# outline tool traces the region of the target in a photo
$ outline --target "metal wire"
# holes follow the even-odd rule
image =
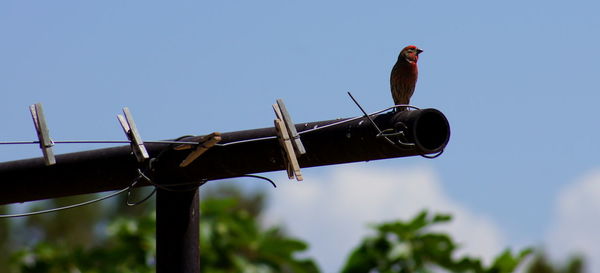
[[[160,189],[173,192],[183,192],[191,190],[189,189],[178,189],[174,187],[186,186],[197,185],[197,187],[204,185],[209,180],[204,179],[198,182],[190,182],[178,183],[163,185],[159,184],[155,182],[149,177],[145,174],[139,169],[137,169],[139,175],[142,177],[153,186]]]
[[[131,185],[119,191],[118,191],[99,198],[76,204],[66,206],[62,207],[44,210],[32,212],[16,214],[0,215],[0,219],[3,218],[13,218],[20,217],[29,216],[59,211],[83,206],[98,202],[115,196],[120,194],[130,189]]]
[[[257,175],[251,175],[247,174],[245,175],[240,176],[243,177],[248,177],[262,179],[268,181],[274,188],[278,188],[277,187],[274,181],[266,177]]]
[[[5,145],[23,144],[38,144],[41,142],[37,141],[11,141],[7,142],[0,142],[0,144]]]
[[[56,144],[122,144],[129,144],[132,142],[128,140],[84,140],[80,141],[76,140],[72,140],[68,141],[52,141]],[[363,118],[363,116],[354,117],[346,119],[336,122],[318,127],[313,128],[298,132],[299,135],[339,125],[357,120]],[[263,137],[229,142],[227,143],[218,143],[214,145],[221,147],[238,144],[272,139],[276,139],[278,136],[269,136]],[[170,141],[144,141],[144,143],[161,144],[178,144],[199,145],[201,142],[187,141]],[[395,105],[373,113],[367,115],[369,117],[388,111],[397,107],[404,107],[413,108],[418,110],[420,108],[410,105],[405,105],[401,104],[399,105]],[[0,145],[21,144],[39,144],[39,141],[8,141],[4,142],[0,142]]]
[[[371,123],[377,130],[380,134],[382,133],[378,126],[376,124],[373,120],[366,112],[358,102],[352,95],[350,92],[346,92],[361,111],[362,113],[363,111],[364,116],[368,118],[368,119]]]
[[[313,128],[298,132],[299,136],[300,135],[327,128],[330,127],[337,126],[342,124],[347,123],[363,118],[365,116],[358,116],[352,118],[344,119],[340,121],[318,127]],[[277,139],[277,136],[269,136],[265,137],[250,139],[235,141],[224,143],[218,143],[214,145],[221,147],[238,144],[257,141],[268,140],[273,139]],[[372,116],[388,111],[397,107],[406,107],[415,109],[420,110],[418,107],[410,105],[398,104],[400,105],[395,105],[373,113],[366,115],[368,116]]]
[[[70,140],[67,141],[51,141],[55,144],[119,144],[123,143],[124,144],[128,144],[132,142],[128,140]],[[144,143],[159,144],[181,144],[196,145],[200,144],[199,142],[187,141],[172,141],[167,140],[163,141],[144,141]],[[25,144],[39,144],[39,141],[10,141],[6,142],[0,142],[0,145]]]
[[[125,188],[118,191],[99,198],[87,201],[80,203],[57,208],[50,209],[33,212],[17,214],[0,215],[0,219],[5,218],[11,218],[29,216],[60,211],[63,210],[79,207],[94,203],[113,197],[127,191],[127,195],[126,204],[129,206],[135,206],[140,204],[146,201],[153,196],[156,191],[156,184],[138,168],[138,177],[132,181],[130,185]],[[142,178],[146,180],[155,186],[154,190],[147,196],[141,200],[134,202],[130,202],[131,198],[131,191],[133,188]]]
[[[347,93],[360,110],[363,112],[364,116],[368,118],[368,119],[374,127],[378,132],[377,136],[381,136],[385,138],[389,143],[395,145],[395,143],[390,139],[387,136],[383,135],[383,133],[377,125],[373,120],[366,112],[358,102],[352,95],[350,92],[347,92]]]
[[[365,116],[359,116],[355,117],[342,120],[341,121],[329,124],[319,127],[309,129],[299,132],[299,134],[309,133],[310,132],[323,129],[326,128],[350,122],[363,118]],[[399,106],[407,107],[412,108],[419,110],[420,109],[416,107],[411,105],[396,105],[389,107],[379,111],[368,114],[368,116],[372,116],[394,109]]]
[[[399,144],[403,146],[414,146],[414,143],[406,143],[400,140],[397,143],[389,139],[390,136],[404,135],[403,131],[390,134],[385,133],[386,130],[381,131],[370,117],[387,111],[396,109],[398,107],[413,108],[411,109],[421,110],[418,107],[406,104],[399,104],[368,114],[363,109],[349,92],[347,92],[363,113],[365,115],[341,120],[340,121],[318,127],[313,128],[298,132],[299,136],[300,135],[351,122],[362,118],[366,116],[378,131],[377,137],[384,137],[387,141],[396,146]],[[54,144],[112,144],[119,143],[128,144],[132,141],[124,140],[85,140],[81,141],[75,140],[70,141],[53,141]],[[223,147],[239,144],[266,140],[277,139],[277,136],[267,136],[265,137],[255,138],[215,144],[214,146]],[[201,144],[200,142],[190,141],[174,141],[167,140],[163,141],[144,141],[144,143],[159,144],[180,144],[197,145]],[[17,144],[39,144],[39,141],[10,141],[6,142],[0,142],[0,145]],[[432,158],[431,156],[421,155],[427,158]],[[198,182],[193,182],[185,184],[193,184]],[[439,156],[439,154],[434,157],[433,158]]]
[[[369,120],[374,127],[379,132],[376,137],[384,137],[385,139],[396,147],[401,148],[396,145],[398,144],[409,147],[417,145],[414,143],[404,143],[401,139],[397,139],[397,143],[392,141],[387,137],[392,136],[400,136],[405,137],[404,131],[397,132],[391,133],[383,133],[389,130],[394,130],[392,129],[388,129],[381,131],[370,116],[366,114],[364,110],[350,92],[347,92],[350,97],[359,108]],[[421,156],[425,158],[432,159],[436,158],[443,154],[444,150],[443,149],[436,154],[431,156],[423,153],[420,153]],[[419,108],[409,105],[396,105],[392,108],[396,109],[397,106],[412,108],[419,110]],[[406,125],[402,124],[406,130]]]
[[[257,138],[242,140],[229,142],[227,143],[217,143],[213,146],[218,146],[222,147],[231,145],[244,143],[251,142],[266,140],[271,139],[275,139],[278,137],[276,136],[270,136],[266,137]]]
[[[131,198],[131,194],[133,187],[137,183],[142,176],[140,174],[136,180],[132,183],[128,189],[127,193],[127,197],[126,202],[127,206],[136,206],[143,203],[153,196],[155,193],[157,189],[158,188],[154,187],[153,191],[144,198],[142,200],[134,202],[130,202]]]
[[[443,154],[444,150],[443,148],[441,151],[440,151],[436,154],[432,156],[425,154],[421,154],[421,156],[425,158],[432,159],[436,158]]]
[[[375,136],[378,137],[382,137],[386,139],[389,143],[395,146],[399,144],[403,146],[405,146],[412,147],[416,145],[415,143],[406,143],[399,139],[397,139],[397,143],[391,140],[388,136],[405,136],[403,131],[392,133],[386,134],[381,130],[379,128],[373,120],[365,111],[358,102],[352,95],[350,92],[347,92],[350,97],[353,101],[368,119],[378,132],[379,133]],[[401,123],[405,129],[407,128],[405,124]],[[392,129],[387,129],[383,131],[391,130]],[[394,109],[396,109],[395,106]]]

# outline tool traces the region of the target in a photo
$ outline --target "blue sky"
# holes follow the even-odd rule
[[[455,200],[474,214],[487,216],[502,230],[509,244],[535,244],[544,241],[548,226],[556,221],[556,207],[562,193],[598,168],[597,152],[600,130],[597,125],[599,93],[600,41],[598,37],[600,3],[592,1],[423,1],[419,2],[383,1],[368,3],[361,1],[224,1],[212,2],[103,1],[94,3],[75,1],[29,2],[4,0],[0,5],[0,88],[4,95],[0,103],[0,140],[31,140],[35,137],[27,106],[36,102],[43,103],[53,139],[124,139],[115,116],[124,105],[130,107],[144,139],[165,139],[181,135],[231,131],[272,126],[273,115],[270,104],[282,97],[296,122],[313,121],[352,116],[359,113],[344,92],[351,91],[370,112],[392,105],[389,90],[389,72],[403,46],[414,44],[424,49],[419,61],[420,77],[412,103],[423,108],[436,108],[447,114],[453,134],[446,151],[439,159],[405,158],[349,166],[372,167],[376,170],[399,170],[398,176],[415,168],[433,173],[448,198]],[[3,146],[0,151],[1,161],[39,156],[40,152],[35,146]],[[320,181],[336,172],[336,166],[307,170],[306,180]],[[56,146],[57,153],[93,148],[97,146]]]

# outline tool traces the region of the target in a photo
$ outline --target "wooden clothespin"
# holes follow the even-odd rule
[[[47,126],[41,103],[37,103],[29,106],[30,110],[35,127],[39,142],[40,147],[43,153],[44,158],[46,166],[52,165],[56,163],[56,160],[52,148],[51,148],[54,144],[49,136],[49,130]]]
[[[286,108],[284,103],[282,99],[277,99],[277,104],[279,107],[281,114],[281,118],[284,122],[286,126],[289,135],[292,141],[293,146],[296,152],[299,156],[306,153],[305,149],[298,133],[289,113]]]
[[[149,155],[145,147],[141,137],[138,131],[134,121],[131,113],[128,107],[124,107],[123,110],[124,116],[119,114],[117,116],[119,122],[131,144],[132,149],[137,161],[141,163],[148,159],[149,159]]]
[[[190,152],[186,158],[180,163],[179,167],[185,167],[192,163],[196,159],[213,146],[221,140],[221,133],[215,132],[206,136],[202,136],[198,142],[199,143],[194,151]],[[175,150],[184,150],[191,149],[193,146],[190,144],[185,144],[174,147]]]
[[[287,126],[283,119],[283,115],[278,100],[278,104],[273,104],[273,108],[275,112],[277,117],[274,121],[275,126],[279,141],[283,149],[284,153],[284,161],[289,179],[293,179],[295,177],[297,181],[302,181],[303,179],[300,167],[298,162],[293,143],[290,137]]]

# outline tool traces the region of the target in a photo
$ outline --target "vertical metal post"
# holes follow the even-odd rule
[[[187,273],[200,273],[199,242],[199,192],[197,187],[186,191],[169,191],[162,189],[157,189],[156,208],[156,244],[157,242],[156,273],[162,273],[178,272]]]

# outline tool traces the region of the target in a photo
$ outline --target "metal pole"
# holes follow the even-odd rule
[[[362,117],[341,123],[344,119],[296,124],[296,130],[301,134],[301,138],[307,153],[298,158],[299,164],[302,168],[335,164],[437,153],[445,148],[450,136],[450,128],[447,120],[442,113],[434,109],[417,110],[382,114],[371,117],[381,130],[392,129],[400,129],[404,132],[405,140],[416,144],[411,147],[396,148],[383,138],[377,136],[378,132],[367,118]],[[55,165],[45,166],[43,158],[36,158],[0,163],[0,205],[80,194],[122,189],[130,185],[139,174],[137,161],[131,154],[131,146],[117,147],[57,155]],[[181,183],[237,177],[247,174],[267,172],[286,169],[274,127],[222,133],[222,141],[186,167],[179,166],[191,151],[170,150],[169,145],[146,143],[151,159],[160,155],[161,166],[155,174],[163,176],[166,180]],[[198,137],[188,137],[181,141],[195,141]]]
[[[156,273],[162,273],[178,272],[187,273],[200,273],[199,242],[199,193],[198,188],[185,191],[171,191],[163,189],[157,189],[156,206],[156,242],[157,246],[156,265]]]

